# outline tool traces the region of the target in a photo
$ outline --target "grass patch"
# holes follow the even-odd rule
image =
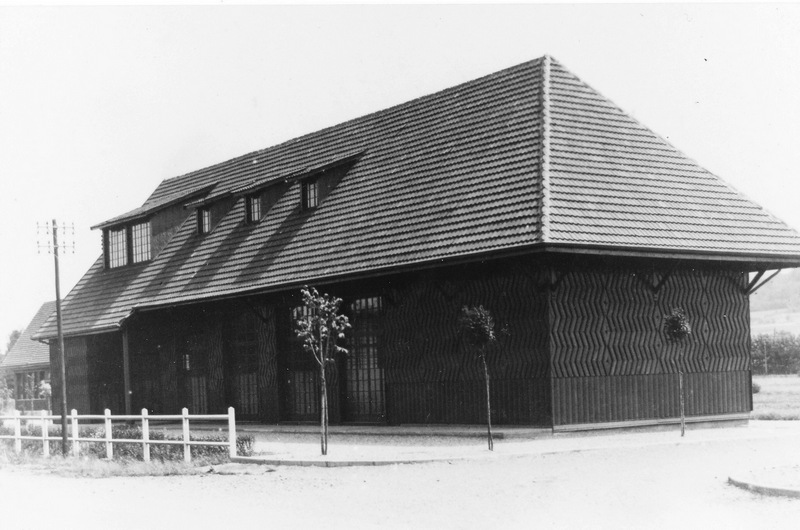
[[[753,383],[760,385],[760,391],[753,395],[753,411],[750,418],[758,420],[800,420],[800,378],[796,375],[773,375],[769,376],[753,376]]]
[[[55,456],[47,458],[27,453],[17,455],[12,452],[0,450],[0,468],[23,470],[69,477],[106,478],[115,477],[158,476],[189,475],[194,475],[206,473],[210,470],[210,463],[202,460],[186,463],[182,461],[152,461],[148,463],[130,459],[118,459],[112,460],[102,459],[90,456],[74,457]]]

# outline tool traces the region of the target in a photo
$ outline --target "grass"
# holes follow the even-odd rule
[[[796,375],[773,375],[769,376],[753,376],[753,382],[761,386],[761,391],[753,395],[753,411],[750,418],[760,420],[800,420],[800,377]]]
[[[10,451],[0,450],[0,470],[13,468],[71,477],[107,478],[112,477],[191,475],[207,473],[210,469],[209,463],[202,461],[195,461],[188,463],[181,461],[152,461],[148,463],[138,460],[127,459],[117,460],[107,460],[91,456],[71,457],[53,456],[49,458],[25,453],[17,455]]]

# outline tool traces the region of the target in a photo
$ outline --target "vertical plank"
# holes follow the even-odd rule
[[[189,424],[188,409],[184,407],[182,410],[182,424],[183,444],[184,462],[191,462],[191,447],[189,443],[190,439],[190,431]]]
[[[106,457],[109,461],[113,459],[113,445],[112,441],[113,437],[113,433],[111,417],[111,412],[109,409],[105,409],[104,412],[105,443],[106,451]]]
[[[50,455],[49,447],[48,430],[47,411],[44,410],[40,411],[41,421],[41,432],[43,453],[43,457],[48,458]]]
[[[229,407],[228,410],[229,451],[229,455],[232,459],[237,456],[236,439],[235,411],[233,407]]]
[[[80,448],[78,439],[79,437],[79,428],[78,413],[76,409],[71,409],[71,418],[72,440],[72,454],[76,457],[80,455]]]
[[[14,432],[14,450],[16,454],[20,454],[22,449],[21,430],[21,424],[20,411],[15,409],[13,412]]]
[[[143,454],[143,458],[144,462],[150,462],[149,430],[149,425],[148,410],[143,408],[141,412],[142,430]]]

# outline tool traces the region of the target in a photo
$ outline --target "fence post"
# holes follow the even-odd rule
[[[150,462],[149,432],[149,424],[148,413],[147,409],[142,409],[141,413],[142,417],[142,428],[143,450],[143,458],[144,462]]]
[[[108,460],[113,460],[113,449],[112,438],[113,440],[112,431],[111,412],[108,408],[104,410],[105,434],[106,456]]]
[[[184,455],[184,462],[191,462],[191,447],[189,443],[190,441],[190,432],[189,425],[188,408],[183,407],[182,412],[182,421],[183,439],[184,443],[183,447]]]
[[[21,424],[20,411],[15,409],[13,412],[14,430],[14,450],[17,454],[21,453],[22,448],[21,431]]]
[[[41,421],[41,433],[43,448],[43,457],[47,458],[50,456],[48,434],[47,411],[40,411]]]
[[[231,459],[235,458],[237,455],[237,442],[235,420],[235,411],[233,407],[228,407],[228,417],[229,439],[229,455]]]
[[[79,434],[78,413],[76,409],[71,409],[71,422],[73,443],[72,450],[73,456],[79,456],[80,452],[79,441],[78,443]]]

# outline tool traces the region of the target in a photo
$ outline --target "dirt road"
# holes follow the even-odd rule
[[[283,467],[263,475],[80,479],[38,474],[7,467],[0,468],[0,522],[3,528],[135,529],[308,528],[319,523],[326,528],[697,528],[800,528],[800,500],[760,497],[725,484],[730,473],[764,467],[800,464],[800,447],[795,437],[776,440],[731,440],[531,456],[501,456],[494,460],[357,468],[315,468]]]

